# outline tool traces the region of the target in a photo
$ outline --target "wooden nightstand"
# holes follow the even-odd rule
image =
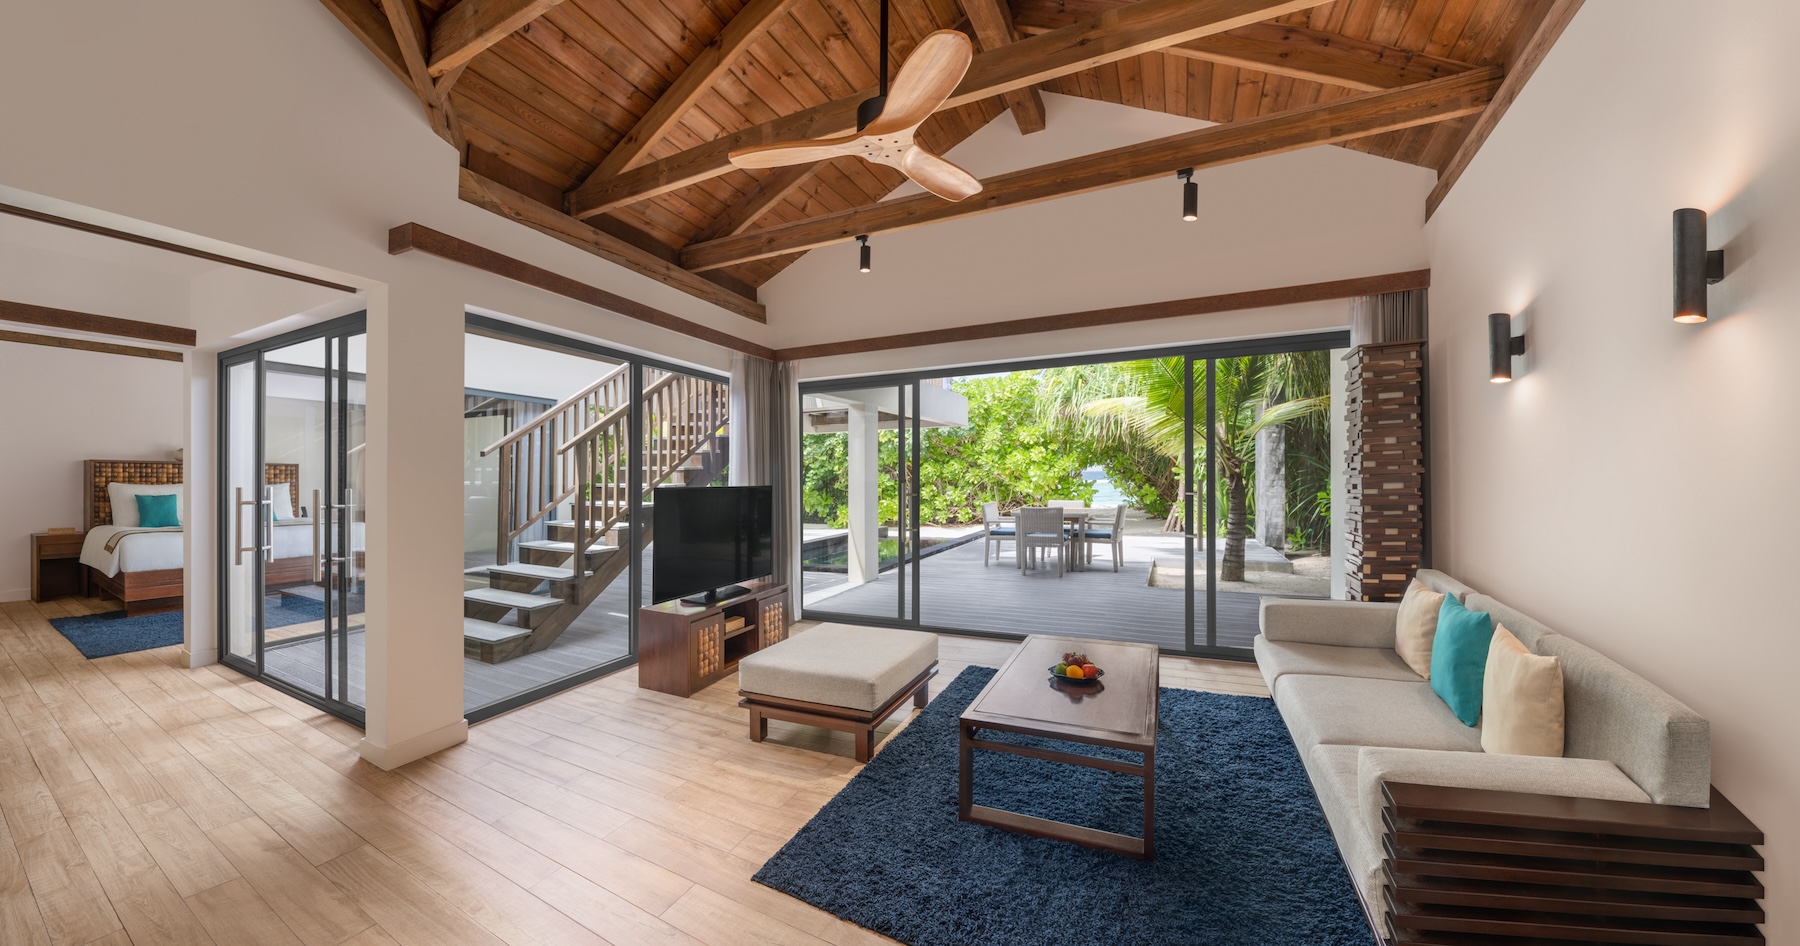
[[[31,596],[34,603],[69,595],[88,596],[88,582],[86,569],[79,561],[85,538],[84,533],[38,533],[31,536],[32,556]]]

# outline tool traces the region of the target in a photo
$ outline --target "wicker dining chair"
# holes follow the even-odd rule
[[[1035,564],[1041,551],[1054,548],[1057,553],[1058,575],[1062,576],[1066,567],[1067,542],[1063,527],[1062,509],[1051,507],[1025,507],[1016,511],[1015,516],[1017,534],[1015,542],[1020,570],[1024,571]]]
[[[1113,567],[1113,571],[1117,572],[1122,561],[1122,554],[1126,506],[1120,505],[1113,508],[1110,513],[1102,509],[1097,509],[1089,521],[1087,528],[1083,530],[1082,538],[1086,550],[1090,551],[1095,545],[1105,545],[1110,546]]]
[[[1000,546],[1002,542],[1011,541],[1015,544],[1015,559],[1018,553],[1015,523],[1005,518],[1001,514],[998,502],[986,502],[981,505],[984,531],[984,567],[990,563],[990,552],[993,559],[997,559],[1001,551]]]

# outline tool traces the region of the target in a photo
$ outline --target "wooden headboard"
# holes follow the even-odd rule
[[[178,484],[183,482],[181,462],[165,460],[113,460],[91,459],[84,461],[84,481],[87,485],[84,497],[84,531],[112,523],[112,510],[107,484],[116,483],[151,485]],[[267,484],[299,484],[299,464],[283,463],[265,463],[264,479]]]

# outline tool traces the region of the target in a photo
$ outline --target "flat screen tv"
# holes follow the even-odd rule
[[[660,487],[654,490],[653,507],[652,602],[680,598],[699,604],[743,592],[734,585],[773,574],[772,488],[767,486],[735,487]]]

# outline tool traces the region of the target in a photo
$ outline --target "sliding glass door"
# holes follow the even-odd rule
[[[363,316],[357,315],[220,355],[220,429],[220,641],[222,662],[343,717],[360,722],[364,703],[364,461],[366,402],[366,340]]]
[[[1330,370],[1347,337],[1336,333],[1097,358],[977,367],[955,373],[811,383],[801,386],[804,612],[810,618],[1009,636],[1048,633],[1154,643],[1168,651],[1247,659],[1264,596],[1328,596],[1343,559],[1329,516],[1340,477],[1342,411]],[[1060,509],[1063,541],[1039,536],[1021,558],[1018,511],[1025,508]]]

